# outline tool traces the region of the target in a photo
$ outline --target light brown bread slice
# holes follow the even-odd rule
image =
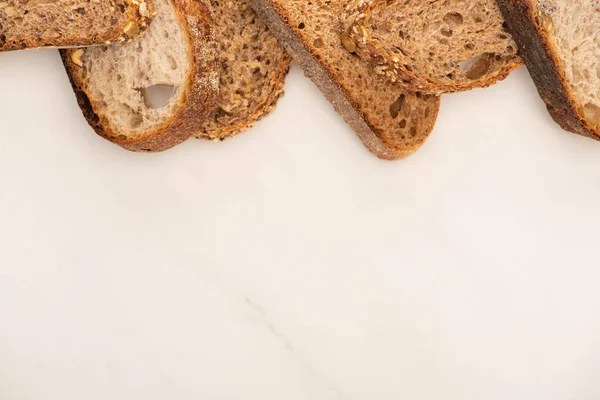
[[[343,48],[340,41],[341,29],[340,17],[345,4],[338,0],[251,0],[250,4],[292,56],[305,69],[305,74],[313,80],[338,112],[354,130],[369,150],[384,159],[399,159],[415,151],[425,142],[435,123],[439,106],[439,97],[410,92],[397,85],[392,85],[375,74],[369,66]]]
[[[57,47],[64,48],[126,42],[138,36],[146,30],[151,20],[153,9],[152,0],[0,0],[0,51],[45,47]]]
[[[554,120],[565,130],[600,140],[600,2],[591,0],[500,0],[499,4],[511,31],[519,44],[519,49],[540,94]]]
[[[387,77],[392,82],[400,82],[412,89],[433,93],[454,92],[489,86],[504,78],[513,70],[521,65],[516,46],[510,34],[504,30],[502,17],[495,0],[350,0],[343,15],[345,47],[370,63],[377,73]]]
[[[221,140],[240,133],[271,112],[282,95],[284,82],[290,67],[291,59],[274,36],[270,34],[267,27],[256,15],[245,0],[212,0],[216,36],[220,46],[221,75],[220,80],[220,95],[217,106],[196,136],[206,139]]]
[[[162,151],[182,142],[199,130],[216,103],[219,83],[218,49],[212,28],[213,24],[210,10],[207,4],[194,0],[155,0],[156,15],[148,31],[137,42],[84,49],[62,51],[63,59],[84,115],[98,134],[129,150],[140,151]],[[157,98],[155,91],[168,92],[168,100]]]

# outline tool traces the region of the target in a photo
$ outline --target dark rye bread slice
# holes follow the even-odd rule
[[[348,51],[355,52],[369,63],[377,73],[387,77],[392,82],[401,82],[410,89],[434,93],[454,92],[489,86],[504,78],[522,63],[517,54],[517,47],[509,33],[504,30],[502,16],[494,0],[352,0],[347,5],[343,16],[344,30],[343,43]]]
[[[500,0],[499,5],[519,46],[520,53],[525,62],[541,96],[554,120],[565,130],[600,140],[600,2],[589,0],[554,1],[548,0]]]
[[[62,51],[63,59],[81,108],[89,123],[99,135],[129,150],[138,151],[161,151],[183,142],[198,131],[213,108],[218,95],[218,47],[214,35],[211,12],[207,4],[194,0],[155,0],[156,15],[146,34],[135,42],[93,48]],[[167,92],[167,100],[153,92]]]
[[[220,80],[220,96],[216,107],[204,124],[197,136],[204,139],[221,140],[244,131],[273,110],[278,100],[283,94],[283,87],[292,59],[244,0],[212,0],[212,5],[216,36],[220,46],[221,75]]]
[[[379,157],[385,159],[400,159],[417,150],[427,139],[436,121],[439,105],[439,97],[409,92],[399,86],[390,84],[373,73],[372,69],[357,57],[345,51],[340,42],[341,27],[340,18],[344,5],[340,0],[251,0],[250,4],[292,56],[304,69],[306,75],[314,81],[337,111],[355,131],[366,147]]]
[[[152,0],[0,0],[0,51],[18,50],[27,48],[56,47],[64,48],[126,42],[136,37],[145,31],[151,20],[153,9]]]

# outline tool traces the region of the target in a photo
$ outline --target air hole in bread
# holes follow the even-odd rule
[[[323,40],[320,38],[318,38],[313,41],[313,46],[316,48],[322,48],[324,44]]]
[[[170,66],[172,70],[176,70],[178,67],[177,63],[174,57],[170,56],[167,57]]]
[[[136,129],[140,127],[144,121],[143,116],[134,112],[133,111],[130,121],[130,128],[132,129]]]
[[[457,12],[452,12],[447,14],[446,14],[443,19],[446,23],[452,27],[456,27],[462,25],[464,21],[463,15]]]
[[[167,105],[170,99],[173,95],[175,91],[175,87],[171,85],[158,84],[145,88],[141,89],[141,93],[144,99],[144,102],[147,107],[154,109],[159,109]]]
[[[481,55],[459,63],[459,64],[465,73],[465,76],[469,79],[474,80],[479,79],[489,72],[492,65],[493,54],[485,53]]]
[[[394,119],[398,117],[399,113],[402,109],[406,101],[406,96],[405,94],[401,94],[395,102],[390,105],[389,111],[392,118]]]
[[[441,30],[441,34],[444,36],[448,37],[452,37],[453,35],[453,31],[450,29],[446,28],[442,28]]]
[[[306,23],[302,22],[298,25],[298,29],[303,29],[305,28],[305,24]]]
[[[600,123],[600,107],[592,103],[587,103],[584,107],[584,115],[585,117],[588,121],[589,122],[595,126],[598,126]]]

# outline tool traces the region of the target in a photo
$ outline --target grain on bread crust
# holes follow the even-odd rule
[[[89,123],[99,135],[129,150],[136,151],[162,151],[172,147],[186,140],[198,131],[215,104],[218,94],[218,78],[219,74],[218,49],[214,33],[211,12],[207,4],[196,0],[160,0],[172,6],[175,14],[175,18],[188,40],[184,44],[189,62],[184,80],[181,85],[179,98],[174,99],[168,110],[174,110],[148,129],[141,132],[123,130],[117,122],[117,118],[107,113],[106,101],[122,101],[118,99],[95,98],[88,87],[89,77],[85,75],[85,53],[81,64],[77,62],[76,52],[84,50],[63,50],[61,54],[82,111]],[[133,57],[144,40],[129,44],[110,46],[110,51],[119,51],[118,46],[128,46],[123,48],[125,52],[134,52]],[[112,76],[115,86],[123,78]],[[103,50],[94,48],[85,51],[101,52]],[[150,29],[158,28],[158,23],[154,23]],[[149,39],[152,35],[148,33],[145,37]],[[129,88],[134,92],[139,88]],[[160,1],[156,0],[157,10]]]
[[[153,14],[153,0],[72,0],[48,1],[0,0],[0,51],[7,51],[36,48],[67,48],[129,42],[145,32],[151,22]]]
[[[292,56],[303,68],[307,76],[311,78],[338,112],[353,129],[368,149],[382,159],[400,159],[414,152],[425,142],[434,126],[439,107],[439,97],[410,92],[396,85],[392,85],[374,74],[370,67],[343,49],[340,43],[341,26],[339,18],[344,6],[340,0],[303,0],[299,1],[273,0],[251,0],[250,4]]]
[[[414,0],[410,2],[402,0],[350,0],[346,5],[342,20],[344,25],[343,44],[348,51],[355,52],[370,64],[377,73],[386,77],[392,82],[400,82],[411,89],[432,93],[456,92],[489,86],[503,79],[523,63],[517,55],[516,44],[503,27],[503,19],[494,0]]]
[[[219,99],[215,108],[196,137],[212,140],[222,140],[235,135],[249,128],[272,111],[283,94],[283,87],[292,59],[269,31],[267,27],[256,15],[245,0],[211,0],[214,15],[216,36],[220,46],[220,56],[221,70]]]
[[[554,120],[565,130],[595,139],[600,141],[600,132],[598,127],[600,115],[590,116],[596,118],[586,118],[585,104],[581,104],[577,100],[577,95],[569,84],[563,63],[561,62],[553,33],[553,23],[549,7],[538,7],[538,4],[531,0],[497,0],[510,30],[518,43],[520,54],[524,60],[541,97],[546,104],[549,112]]]

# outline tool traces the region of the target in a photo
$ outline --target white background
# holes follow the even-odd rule
[[[1,54],[0,61],[0,399],[89,400],[93,399],[392,400],[600,399],[600,143],[561,131],[550,119],[524,68],[490,89],[443,97],[438,125],[423,149],[401,162],[384,162],[371,155],[296,66],[292,71],[278,109],[253,130],[223,144],[193,140],[162,154],[131,154],[95,135],[82,117],[55,50]]]

